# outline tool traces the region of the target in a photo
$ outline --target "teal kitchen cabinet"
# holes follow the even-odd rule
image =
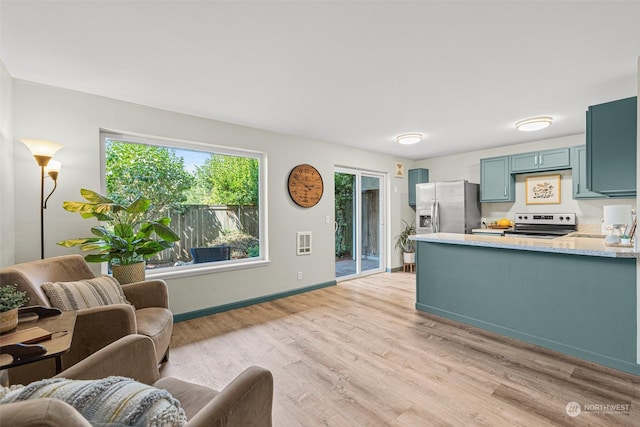
[[[586,159],[586,145],[582,145],[580,146],[572,147],[571,159],[572,161],[572,187],[573,199],[587,199],[606,198],[607,196],[596,192],[590,191],[587,186]]]
[[[586,176],[589,189],[596,192],[612,197],[636,197],[636,151],[637,129],[637,96],[606,103],[590,106],[586,114]]]
[[[428,169],[420,168],[415,169],[409,169],[408,174],[408,179],[409,205],[415,208],[416,204],[416,185],[429,182],[429,173]]]
[[[511,155],[511,173],[517,173],[543,171],[562,169],[566,169],[571,167],[570,158],[570,148],[555,149]]]
[[[480,191],[481,193],[481,202],[513,202],[515,199],[515,177],[511,174],[510,165],[510,156],[503,156],[499,157],[480,159],[481,175]]]

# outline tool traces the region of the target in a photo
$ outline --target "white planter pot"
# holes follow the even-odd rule
[[[414,264],[415,262],[415,253],[413,252],[404,252],[403,255],[403,262],[406,264]]]

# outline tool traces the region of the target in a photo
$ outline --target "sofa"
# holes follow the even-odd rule
[[[269,370],[256,366],[249,366],[221,391],[171,377],[160,378],[158,366],[155,362],[155,349],[152,340],[143,335],[133,334],[122,338],[98,351],[55,377],[76,380],[94,380],[114,376],[126,377],[156,388],[168,391],[172,397],[178,400],[186,416],[186,427],[206,426],[223,427],[272,427],[273,386],[273,377]],[[17,427],[34,426],[49,426],[88,427],[92,425],[74,407],[64,401],[50,398],[38,398],[12,403],[4,403],[0,406],[2,425]]]
[[[106,346],[129,334],[141,334],[150,337],[154,345],[156,362],[160,363],[168,359],[169,347],[173,325],[173,315],[169,309],[168,290],[166,283],[161,280],[149,280],[120,286],[129,304],[123,303],[105,305],[77,310],[77,318],[70,351],[62,356],[62,368],[66,369]],[[37,305],[51,307],[51,303],[43,288],[43,284],[50,282],[68,282],[85,281],[97,278],[81,255],[73,254],[17,264],[0,270],[0,285],[16,284],[20,290],[27,292],[29,299],[27,305]],[[9,380],[10,384],[27,383],[39,379],[52,377],[56,372],[52,359],[9,369]]]

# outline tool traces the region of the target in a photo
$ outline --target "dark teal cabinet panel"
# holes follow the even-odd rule
[[[611,258],[425,242],[418,242],[416,258],[417,274],[416,309],[425,311],[614,368],[640,375],[640,365],[636,361],[637,347],[636,260],[632,258]]]
[[[429,182],[429,173],[428,169],[420,168],[410,169],[408,172],[408,181],[409,205],[415,208],[416,204],[416,185],[421,183],[425,183]]]
[[[500,157],[488,158],[480,160],[481,174],[481,182],[480,186],[481,198],[480,202],[513,202],[515,199],[515,179],[510,172],[510,156],[502,156]]]
[[[586,145],[582,145],[580,146],[572,147],[571,159],[572,161],[572,189],[574,199],[586,199],[607,198],[607,196],[596,192],[590,191],[587,186],[586,159]]]
[[[636,151],[637,129],[637,96],[624,99],[597,105],[590,106],[586,114],[586,151],[588,188],[593,191],[613,197],[636,197]]]
[[[524,153],[511,156],[511,173],[517,173],[563,169],[571,167],[570,158],[570,148],[561,148],[528,153]]]

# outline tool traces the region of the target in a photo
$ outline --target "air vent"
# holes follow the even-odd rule
[[[297,255],[307,255],[311,254],[311,241],[312,233],[309,231],[302,231],[297,233]]]

